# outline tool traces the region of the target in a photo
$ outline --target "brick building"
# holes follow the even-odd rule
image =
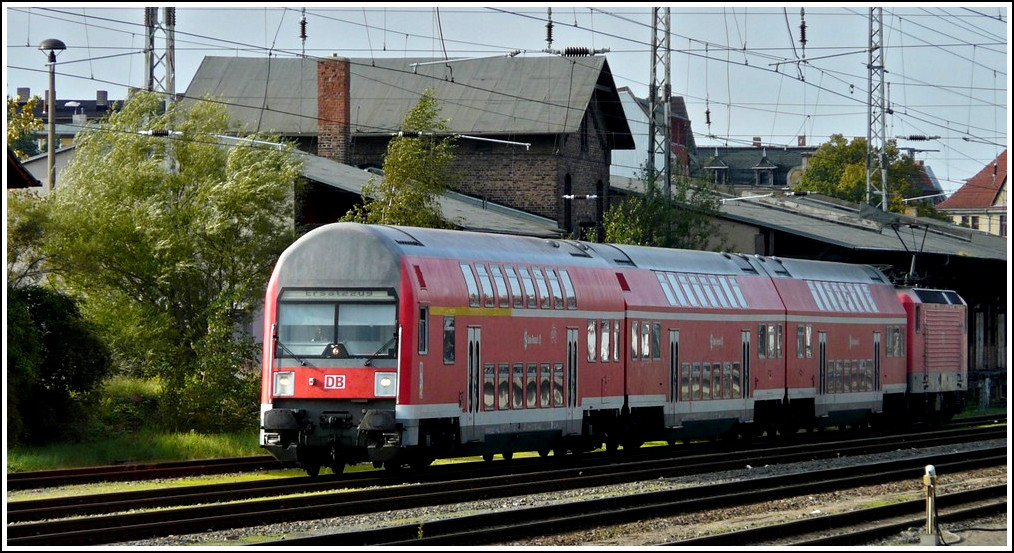
[[[455,192],[555,220],[566,233],[574,236],[601,231],[601,218],[608,203],[611,151],[635,147],[606,58],[601,56],[552,56],[450,60],[422,58],[349,59],[336,56],[319,60],[205,57],[186,93],[187,102],[208,95],[226,104],[238,131],[275,133],[296,140],[302,150],[360,168],[382,168],[386,146],[425,90],[430,89],[452,134],[458,138],[457,157],[449,184]],[[323,207],[318,201],[304,223],[324,223],[338,218],[357,198],[331,196]]]

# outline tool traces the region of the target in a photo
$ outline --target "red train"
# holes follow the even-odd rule
[[[961,409],[967,378],[966,303],[948,290],[897,289],[872,266],[747,255],[604,244],[459,231],[338,223],[317,228],[298,239],[280,256],[266,292],[261,445],[281,461],[296,463],[315,476],[323,466],[340,473],[346,464],[368,462],[388,468],[427,464],[439,458],[537,451],[543,455],[617,447],[632,448],[651,441],[797,431],[822,427],[948,418]]]

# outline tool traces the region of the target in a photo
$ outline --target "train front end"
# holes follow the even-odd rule
[[[397,457],[401,449],[401,430],[395,420],[398,379],[398,295],[400,276],[398,260],[385,243],[364,225],[334,224],[311,231],[292,244],[280,257],[266,291],[262,377],[260,445],[282,462],[298,464],[310,475],[317,475],[321,467],[328,467],[337,474],[343,471],[345,465],[369,461],[379,466]]]

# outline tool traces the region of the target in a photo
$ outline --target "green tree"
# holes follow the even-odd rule
[[[821,145],[812,155],[802,176],[793,189],[799,191],[811,191],[855,203],[866,202],[866,178],[867,144],[866,138],[855,138],[850,142],[842,134],[833,134],[829,141]],[[918,215],[947,219],[937,212],[930,202],[919,202],[907,206],[904,199],[922,196],[923,192],[918,182],[921,171],[914,159],[910,156],[902,155],[894,142],[890,141],[885,148],[888,182],[887,188],[888,210],[895,212],[903,212],[909,207],[916,207]],[[871,177],[873,191],[878,197],[870,197],[870,203],[880,205],[881,175],[877,170]]]
[[[250,324],[277,256],[293,241],[293,189],[301,171],[291,145],[265,146],[270,136],[222,147],[215,135],[227,132],[227,112],[221,104],[207,101],[167,105],[158,94],[143,92],[133,95],[118,112],[78,135],[76,152],[49,204],[43,249],[49,267],[63,286],[84,298],[84,311],[104,330],[119,368],[131,375],[159,378],[163,392],[162,407],[168,429],[215,430],[235,422],[229,418],[232,400],[254,388],[250,381],[259,379],[259,372],[247,368],[254,351],[251,336],[233,330]],[[257,405],[256,393],[242,399]],[[191,406],[199,406],[203,412],[196,417]]]
[[[41,100],[40,96],[33,96],[27,100],[24,106],[20,110],[18,99],[7,96],[7,146],[12,149],[15,155],[20,161],[40,153],[34,134],[43,128],[43,120],[34,116],[34,110]]]
[[[88,420],[88,406],[94,403],[96,390],[111,368],[111,354],[92,324],[84,319],[76,301],[68,295],[44,287],[32,285],[20,288],[7,287],[8,343],[7,364],[7,428],[9,440],[14,443],[22,442],[39,444],[63,439],[84,437],[84,421]]]
[[[362,189],[363,203],[353,208],[343,217],[342,221],[438,228],[453,228],[452,224],[443,218],[438,198],[448,189],[450,176],[449,169],[455,158],[456,139],[448,133],[447,120],[439,119],[439,106],[431,90],[426,90],[404,120],[399,133],[388,144],[383,166],[383,178],[378,184],[373,176]]]
[[[689,177],[673,177],[668,200],[657,180],[648,178],[646,166],[642,165],[638,179],[646,186],[643,195],[627,197],[611,207],[602,215],[606,242],[660,247],[690,249],[720,249],[725,242],[716,221],[719,211],[719,199],[710,186],[704,183],[694,183]]]

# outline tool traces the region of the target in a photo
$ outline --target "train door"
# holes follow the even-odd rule
[[[751,367],[750,363],[751,355],[751,331],[747,330],[741,330],[742,359],[742,374],[743,398],[748,398],[752,395],[751,376]]]
[[[827,334],[823,331],[818,331],[818,371],[820,380],[819,389],[821,394],[826,394],[833,391],[833,386],[827,385],[830,381],[828,372],[826,347]]]
[[[482,381],[481,360],[481,328],[469,326],[467,330],[468,347],[467,352],[467,372],[466,393],[467,399],[460,429],[462,443],[479,440],[480,436],[476,426],[476,417],[481,410],[482,398],[480,394]]]
[[[873,385],[875,391],[881,391],[881,361],[880,357],[881,345],[881,332],[873,332],[873,369],[874,381]]]
[[[675,415],[677,402],[681,399],[679,396],[680,385],[679,362],[679,339],[680,331],[677,329],[669,329],[669,391],[670,409]]]
[[[578,391],[578,341],[579,331],[575,328],[567,328],[567,357],[566,396],[564,400],[566,408],[568,423],[568,433],[580,432],[581,418],[580,414],[576,413]],[[576,419],[576,428],[574,423]]]

